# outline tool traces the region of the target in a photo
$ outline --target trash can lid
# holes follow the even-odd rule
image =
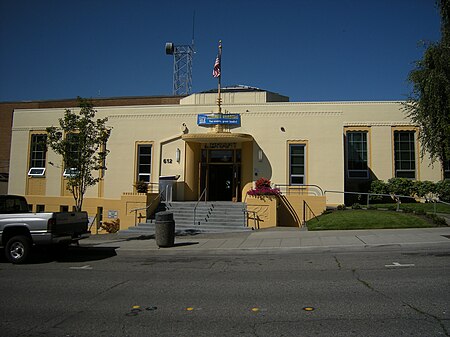
[[[169,175],[165,176],[159,176],[159,180],[178,180],[180,177],[180,175]]]
[[[166,221],[173,220],[173,212],[167,211],[160,211],[162,212],[157,212],[155,215],[155,221]]]

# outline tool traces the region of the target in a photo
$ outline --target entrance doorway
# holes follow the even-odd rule
[[[208,193],[209,200],[222,201],[228,201],[232,200],[233,196],[233,190],[232,186],[233,176],[233,165],[216,165],[210,164],[208,172],[208,180],[207,178],[209,184]]]
[[[241,149],[202,149],[202,156],[200,166],[200,184],[199,195],[206,187],[206,199],[210,201],[240,201],[240,187],[241,171],[240,167],[241,157]],[[236,145],[234,144],[223,144],[226,145]]]

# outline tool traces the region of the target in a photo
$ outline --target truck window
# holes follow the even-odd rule
[[[1,196],[0,201],[0,214],[22,213],[28,213],[29,211],[28,205],[25,199],[25,198],[17,196]]]

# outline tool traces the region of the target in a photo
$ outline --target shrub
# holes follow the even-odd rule
[[[100,227],[101,228],[105,230],[106,232],[111,233],[115,233],[119,231],[120,227],[120,219],[116,219],[111,222],[103,222]]]
[[[135,183],[134,186],[136,189],[138,193],[147,193],[148,191],[148,184],[144,181],[139,181]]]
[[[254,196],[263,195],[279,195],[281,191],[277,188],[272,188],[271,186],[271,182],[269,179],[265,178],[261,178],[257,180],[255,184],[255,188],[248,191],[247,194],[250,195]]]
[[[436,193],[436,184],[430,181],[415,181],[413,187],[414,195],[415,193],[418,197],[423,198],[433,193]]]
[[[436,192],[441,201],[450,202],[450,180],[443,180],[436,183]]]
[[[352,209],[358,210],[356,209],[361,209],[361,205],[359,203],[355,203],[352,205]]]
[[[370,193],[381,194],[388,194],[388,187],[386,183],[384,181],[380,180],[373,180],[371,183],[370,189],[369,191]],[[382,200],[383,197],[381,196],[371,196],[370,199],[373,200]]]
[[[414,195],[414,181],[406,178],[392,178],[388,180],[388,192],[393,194],[406,196],[410,196]]]
[[[346,206],[343,204],[339,205],[335,208],[338,210],[346,210]]]

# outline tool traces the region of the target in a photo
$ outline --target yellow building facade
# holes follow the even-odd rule
[[[405,177],[413,179],[437,181],[444,178],[440,165],[432,166],[426,157],[421,160],[417,129],[405,115],[400,102],[290,102],[287,97],[259,89],[246,87],[224,88],[222,95],[222,115],[217,114],[217,92],[198,93],[182,98],[179,104],[112,106],[96,107],[98,118],[108,117],[107,124],[112,130],[107,146],[110,151],[106,163],[107,169],[99,184],[89,189],[85,197],[85,208],[91,215],[100,214],[104,218],[120,218],[122,223],[132,222],[132,209],[145,206],[150,198],[138,195],[134,186],[140,179],[157,186],[161,179],[176,177],[172,198],[179,201],[197,200],[202,196],[214,201],[246,201],[246,192],[253,187],[256,180],[263,177],[284,188],[314,185],[325,191],[355,191],[366,186],[374,179],[386,180],[393,177]],[[61,158],[49,149],[45,151],[35,145],[48,126],[57,126],[65,111],[61,108],[39,109],[15,109],[13,121],[8,193],[25,195],[35,211],[71,209],[73,202],[65,187],[64,171]],[[326,195],[326,205],[338,205],[344,202],[343,194],[330,193]],[[35,174],[30,174],[31,168],[42,168]]]

